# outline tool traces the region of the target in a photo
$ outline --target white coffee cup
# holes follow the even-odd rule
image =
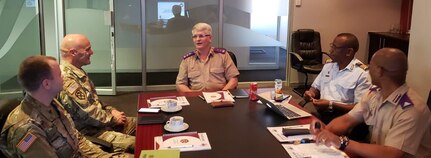
[[[167,109],[176,109],[177,107],[177,102],[175,101],[170,100],[166,102],[166,105]]]
[[[169,121],[166,122],[167,125],[171,128],[175,129],[183,127],[184,123],[184,118],[180,116],[174,116],[170,118]]]

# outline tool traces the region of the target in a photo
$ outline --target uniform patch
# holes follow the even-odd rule
[[[360,62],[356,63],[355,65],[360,67],[360,68],[364,70],[368,70],[368,66]]]
[[[78,98],[80,100],[86,100],[86,96],[84,92],[81,90],[77,90],[75,93],[76,98]]]
[[[67,88],[67,90],[70,94],[74,94],[74,92],[78,89],[79,85],[77,83],[73,83],[72,85]]]
[[[184,55],[183,58],[184,59],[185,59],[194,55],[195,55],[195,52],[193,51],[191,52],[190,52]]]
[[[215,48],[212,50],[216,53],[220,53],[223,54],[227,52],[228,51],[224,48]]]
[[[409,97],[408,96],[406,92],[399,100],[398,104],[400,105],[402,109],[404,109],[408,107],[413,106],[413,104]]]
[[[369,96],[372,92],[377,91],[378,87],[373,85],[373,86],[370,87],[368,93]]]
[[[36,136],[29,132],[27,132],[27,133],[20,141],[20,142],[15,146],[23,152],[26,152],[30,146],[34,143],[37,138]]]

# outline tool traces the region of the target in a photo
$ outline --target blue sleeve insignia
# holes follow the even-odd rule
[[[193,50],[192,52],[190,52],[186,54],[183,56],[183,60],[196,54],[195,53]]]
[[[220,53],[223,54],[227,52],[228,51],[224,48],[215,48],[212,50],[216,53]]]

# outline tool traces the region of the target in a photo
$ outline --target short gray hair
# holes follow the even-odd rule
[[[205,23],[197,23],[197,24],[193,26],[192,30],[192,34],[193,34],[198,31],[205,31],[210,35],[212,35],[212,28],[209,24]]]

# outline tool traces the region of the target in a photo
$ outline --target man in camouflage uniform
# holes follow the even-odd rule
[[[176,81],[176,85],[177,91],[182,92],[205,91],[215,91],[233,89],[238,85],[238,80],[239,72],[225,48],[215,48],[211,47],[212,39],[212,29],[210,25],[205,23],[197,23],[192,30],[192,37],[196,50],[184,55],[183,59],[180,65],[178,75]]]
[[[92,81],[88,77],[87,73],[82,68],[82,66],[90,64],[90,58],[93,53],[90,42],[86,36],[78,34],[70,34],[65,36],[61,45],[62,60],[61,69],[64,81],[64,89],[59,96],[59,100],[63,103],[64,107],[70,114],[75,123],[76,127],[82,134],[98,137],[98,138],[112,143],[114,147],[114,151],[126,151],[132,153],[134,152],[135,140],[135,136],[133,136],[136,130],[136,117],[126,117],[125,113],[117,110],[111,106],[104,105],[99,99]]]
[[[1,133],[1,150],[9,157],[113,157],[115,154],[106,153],[97,146],[85,139],[75,128],[70,116],[54,98],[62,89],[63,83],[59,66],[55,58],[43,56],[32,56],[23,61],[20,67],[18,77],[21,84],[26,90],[26,94],[21,104],[14,109],[9,115]],[[133,155],[118,155],[121,156],[127,156],[131,157]]]

